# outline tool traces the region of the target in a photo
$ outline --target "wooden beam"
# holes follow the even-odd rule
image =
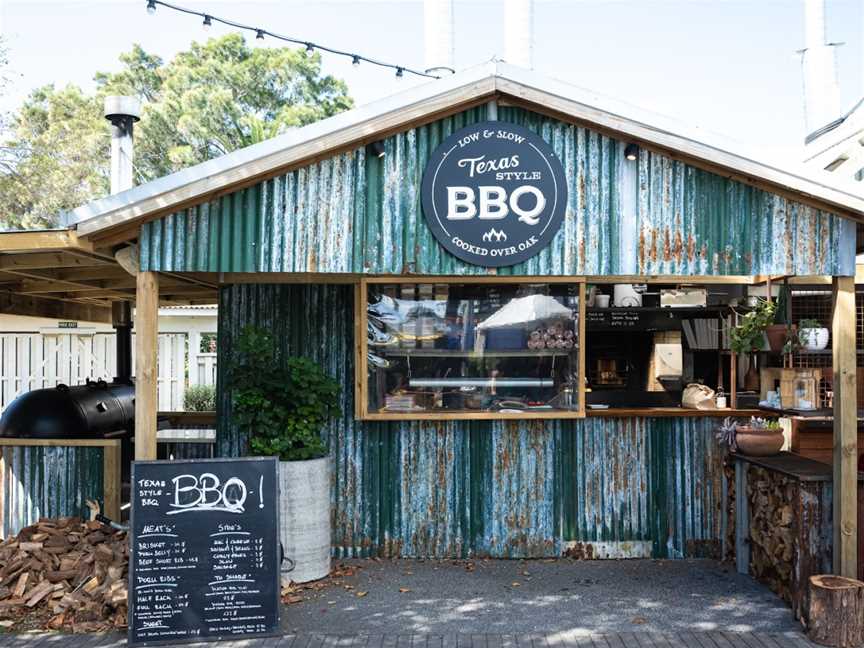
[[[135,422],[135,458],[139,460],[155,460],[157,444],[157,352],[158,330],[159,278],[156,272],[140,272],[137,276],[135,319],[136,377]]]
[[[108,262],[90,257],[84,257],[63,252],[36,252],[38,253],[0,254],[0,270],[46,269],[67,268],[84,268],[105,267]]]
[[[857,424],[856,349],[856,310],[854,277],[835,277],[834,282],[834,298],[832,319],[834,416],[833,431],[833,570],[834,574],[857,579]]]
[[[110,308],[102,306],[68,302],[60,300],[20,295],[7,292],[0,292],[0,313],[11,315],[42,317],[55,319],[107,323],[111,323],[111,312]]]
[[[70,230],[53,230],[51,231],[32,231],[0,233],[0,252],[42,252],[72,249],[88,252],[93,252],[93,243],[79,238],[77,232]]]

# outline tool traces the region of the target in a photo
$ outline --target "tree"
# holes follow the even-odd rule
[[[120,57],[121,71],[95,74],[96,91],[90,95],[73,86],[58,89],[50,85],[33,91],[13,118],[4,146],[14,151],[13,162],[5,172],[0,166],[0,224],[8,228],[55,226],[58,213],[108,193],[110,135],[101,111],[105,95],[134,94],[143,100],[141,121],[136,125],[135,164],[136,183],[145,182],[307,124],[352,107],[345,83],[321,72],[321,56],[306,57],[302,49],[249,47],[239,34],[231,34],[202,43],[195,43],[168,63],[137,46]]]

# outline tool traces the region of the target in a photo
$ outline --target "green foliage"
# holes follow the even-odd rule
[[[187,411],[201,412],[208,411],[215,411],[216,407],[215,400],[215,386],[211,385],[191,385],[184,391],[184,409]]]
[[[56,226],[58,213],[108,193],[110,132],[101,110],[105,95],[134,94],[143,100],[141,121],[136,125],[135,164],[136,183],[148,181],[343,111],[353,105],[344,82],[321,73],[321,56],[306,57],[302,48],[251,48],[239,34],[231,34],[202,43],[195,42],[167,63],[136,45],[120,57],[122,69],[116,73],[96,72],[97,92],[89,94],[72,85],[60,89],[50,86],[35,89],[12,118],[0,141],[0,229]],[[0,64],[5,55],[0,42]]]
[[[320,436],[321,427],[331,418],[339,414],[339,384],[324,373],[319,366],[307,358],[297,357],[280,358],[275,342],[268,331],[254,327],[245,327],[236,341],[236,355],[229,370],[228,384],[233,393],[233,415],[240,429],[250,435],[250,450],[257,455],[278,456],[283,460],[301,460],[324,456],[327,450]]]
[[[730,330],[730,349],[736,353],[748,353],[762,349],[764,345],[764,331],[773,323],[777,306],[776,302],[762,299],[758,302],[757,306],[742,316],[739,324]]]
[[[821,322],[815,319],[803,319],[799,321],[798,330],[802,332],[808,330],[823,328]]]

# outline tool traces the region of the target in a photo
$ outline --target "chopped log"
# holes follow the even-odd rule
[[[810,576],[810,587],[807,620],[807,634],[811,641],[822,645],[840,648],[857,648],[864,645],[864,582],[845,577],[829,575]]]
[[[95,521],[82,522],[79,518],[44,519],[24,529],[16,536],[0,541],[0,618],[15,613],[16,609],[44,610],[43,621],[46,629],[61,630],[88,629],[102,631],[124,628],[126,623],[127,601],[128,544],[125,532],[114,530]]]
[[[27,583],[29,579],[30,575],[29,571],[20,574],[17,582],[12,592],[12,598],[21,598],[26,590]]]
[[[43,549],[43,542],[20,542],[19,545],[19,550],[31,552]]]

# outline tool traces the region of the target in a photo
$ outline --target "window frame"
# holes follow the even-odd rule
[[[389,276],[362,277],[355,287],[355,357],[354,414],[356,420],[404,420],[461,420],[580,419],[586,417],[585,376],[585,346],[586,280],[585,276],[571,277],[489,275],[483,276],[438,276],[399,275]],[[370,412],[368,404],[368,296],[370,284],[408,284],[415,285],[424,283],[453,284],[563,284],[579,285],[579,328],[578,369],[580,378],[577,392],[579,405],[576,410],[534,411],[516,413],[482,412]]]

